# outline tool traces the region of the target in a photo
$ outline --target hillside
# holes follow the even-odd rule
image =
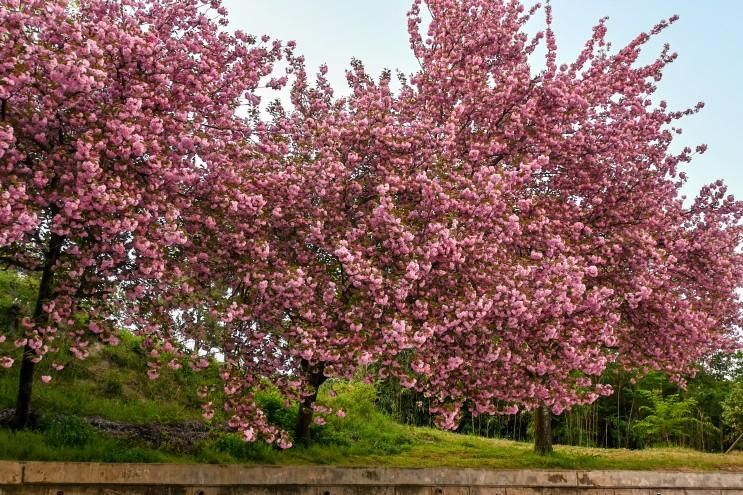
[[[249,444],[222,428],[218,417],[209,424],[202,423],[197,388],[215,378],[213,368],[200,375],[189,369],[170,371],[154,382],[146,378],[146,359],[135,339],[125,336],[118,347],[101,349],[85,362],[75,361],[46,385],[37,382],[34,393],[35,423],[33,430],[15,433],[0,427],[0,459],[135,462],[286,464],[329,464],[343,466],[385,466],[412,467],[433,466],[507,468],[743,470],[743,453],[724,455],[677,449],[616,450],[558,446],[554,455],[543,457],[534,455],[530,444],[449,433],[427,428],[405,426],[394,422],[374,406],[375,392],[373,387],[356,383],[334,383],[336,396],[332,398],[326,393],[321,394],[322,401],[346,409],[346,418],[331,417],[325,426],[315,426],[313,445],[280,451],[261,443]],[[0,371],[0,420],[7,418],[15,400],[17,373],[15,369]],[[263,394],[260,400],[271,419],[290,429],[296,412],[285,408],[278,396]],[[45,374],[43,362],[39,374]]]

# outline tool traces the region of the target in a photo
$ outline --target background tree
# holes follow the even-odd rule
[[[664,442],[669,448],[672,444],[672,438],[685,438],[689,436],[693,422],[697,421],[692,412],[696,407],[696,402],[692,399],[680,399],[678,395],[663,397],[660,391],[644,391],[652,406],[641,406],[638,411],[647,415],[633,426],[640,434],[654,443]]]
[[[611,386],[614,392],[611,396],[603,396],[591,404],[575,406],[552,418],[552,426],[555,443],[566,445],[605,448],[640,449],[663,441],[635,426],[655,411],[652,399],[654,392],[666,401],[675,396],[677,400],[692,400],[696,406],[684,409],[685,421],[688,425],[683,435],[669,436],[672,446],[711,452],[724,452],[738,436],[722,420],[722,407],[736,376],[737,362],[732,355],[717,356],[700,366],[695,376],[689,379],[684,390],[662,372],[651,372],[643,376],[635,372],[622,370],[612,365],[602,374],[601,381]],[[429,410],[429,400],[421,393],[402,387],[393,378],[377,382],[376,406],[400,423],[421,426],[433,426],[433,419]],[[464,434],[518,441],[535,441],[532,413],[524,410],[514,415],[502,416],[473,415],[471,410],[463,415],[456,431]]]
[[[280,44],[261,42],[242,33],[229,34],[220,29],[226,22],[220,1],[125,0],[118,2],[92,0],[73,5],[64,0],[0,1],[0,198],[0,263],[40,278],[33,309],[22,322],[23,330],[14,343],[23,350],[15,425],[21,428],[27,424],[35,362],[65,346],[77,358],[85,358],[92,342],[116,344],[116,327],[126,322],[121,315],[138,315],[138,304],[157,299],[166,263],[186,240],[181,219],[206,170],[219,167],[228,154],[223,151],[232,141],[245,140],[250,133],[249,122],[235,114],[242,103],[256,104],[254,92],[280,55]],[[14,357],[3,356],[2,366],[11,367]],[[157,333],[154,326],[140,325],[143,330]]]
[[[743,380],[738,380],[731,389],[723,404],[723,417],[726,424],[733,428],[734,434],[734,440],[726,452],[730,452],[740,441],[743,436]]]

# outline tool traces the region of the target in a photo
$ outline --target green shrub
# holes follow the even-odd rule
[[[293,432],[297,419],[298,410],[297,406],[289,408],[286,407],[284,399],[275,391],[260,392],[256,398],[257,404],[262,408],[266,415],[269,422],[286,431]]]

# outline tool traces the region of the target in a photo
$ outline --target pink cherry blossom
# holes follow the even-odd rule
[[[246,428],[242,430],[243,439],[248,442],[252,442],[256,440],[257,437],[254,429],[250,427]],[[281,441],[286,445],[287,444],[291,447],[291,443],[284,439],[284,440]]]
[[[29,369],[56,341],[69,343],[72,354],[81,360],[89,354],[88,345],[93,342],[116,346],[119,317],[142,333],[169,340],[145,303],[159,301],[169,276],[178,278],[181,267],[167,267],[170,257],[192,240],[184,217],[195,213],[194,206],[205,200],[204,193],[216,183],[203,181],[210,170],[220,170],[235,157],[234,143],[248,140],[254,131],[252,121],[241,112],[261,103],[255,92],[269,80],[276,89],[284,83],[284,76],[272,77],[274,63],[291,51],[272,39],[261,42],[242,33],[227,33],[225,12],[218,1],[127,0],[123,3],[98,0],[79,2],[72,8],[67,0],[0,0],[0,189],[0,260],[18,270],[41,273],[38,311],[23,320],[24,335],[16,343],[25,350],[22,365]],[[81,326],[72,315],[85,313],[90,321]],[[200,261],[185,260],[185,268],[198,271]]]

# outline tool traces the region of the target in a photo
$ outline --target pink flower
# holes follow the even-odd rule
[[[446,370],[453,370],[458,368],[464,363],[463,359],[457,356],[448,359],[446,368],[448,369]]]
[[[242,431],[242,433],[244,440],[248,442],[252,442],[256,440],[256,434],[254,429],[250,427],[246,429]]]
[[[48,375],[42,375],[40,378],[43,383],[46,384],[50,383],[50,382],[52,379],[52,377]]]

